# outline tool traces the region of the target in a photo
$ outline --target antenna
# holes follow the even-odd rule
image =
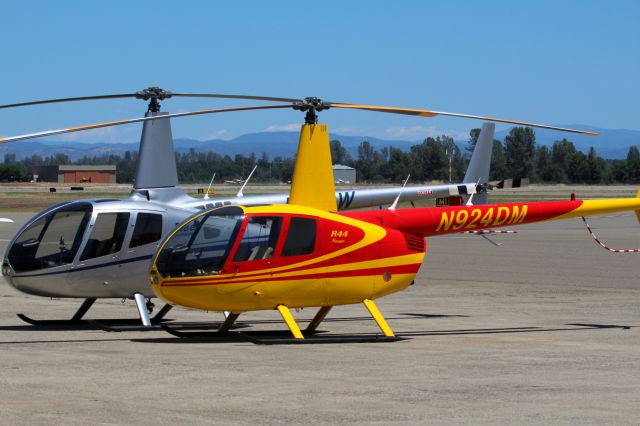
[[[400,190],[398,195],[391,206],[390,205],[389,210],[395,210],[401,196],[408,181],[409,181],[410,175],[410,173],[405,180]]]
[[[253,174],[257,168],[258,165],[256,164],[248,177],[245,181],[240,189],[236,195],[236,197],[244,197],[243,190],[251,178]]]
[[[216,172],[214,172],[209,185],[206,192],[203,197],[204,199],[208,199],[209,197],[209,191],[211,187],[216,174]]]
[[[455,152],[452,148],[451,150],[447,149],[445,150],[445,154],[448,158],[449,164],[449,183],[452,183],[452,160],[455,155]]]

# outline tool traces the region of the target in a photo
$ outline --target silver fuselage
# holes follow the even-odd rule
[[[149,200],[139,192],[134,192],[129,198],[122,200],[82,200],[65,203],[46,210],[36,215],[23,226],[9,244],[3,261],[3,274],[14,288],[27,293],[41,296],[56,297],[107,298],[131,297],[136,291],[150,297],[152,293],[146,279],[151,259],[160,241],[181,222],[197,211],[193,208],[180,208],[174,204],[191,199],[179,190],[159,190],[162,195],[171,195],[172,200]],[[114,217],[120,216],[124,220],[120,227],[121,240],[117,249],[105,250],[88,256],[98,217],[105,214]],[[37,247],[20,251],[21,236],[30,232],[49,216],[64,214],[75,215],[83,211],[87,219],[74,222],[68,219],[54,230],[44,232]],[[138,219],[144,215],[161,218],[157,238],[147,244],[135,244],[132,240]],[[63,259],[60,239],[66,239],[66,253],[72,250],[72,255]],[[47,237],[50,232],[59,232],[53,236]]]

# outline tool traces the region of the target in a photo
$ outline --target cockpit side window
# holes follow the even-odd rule
[[[277,217],[255,216],[249,218],[247,224],[244,234],[234,257],[232,261],[236,262],[266,259],[272,258],[275,250],[282,226],[282,217]]]
[[[314,252],[316,237],[316,219],[293,217],[291,219],[288,232],[282,252],[282,257],[310,254]]]
[[[220,210],[192,220],[174,233],[164,245],[156,260],[156,266],[161,274],[165,277],[182,277],[219,274],[225,262],[239,230],[244,217],[233,213],[242,213],[242,210],[236,208],[232,210]],[[232,214],[226,216],[226,211]],[[218,211],[223,214],[217,215]]]
[[[130,248],[136,247],[156,242],[161,239],[162,231],[162,215],[149,213],[138,213],[130,244],[129,245]]]
[[[81,261],[119,252],[122,246],[129,220],[130,213],[110,213],[99,213],[96,219],[89,239],[80,258]]]

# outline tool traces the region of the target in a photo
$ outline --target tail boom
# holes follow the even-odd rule
[[[393,229],[425,237],[430,236],[519,225],[544,221],[558,220],[578,217],[608,214],[629,211],[636,211],[640,209],[640,198],[629,198],[627,199],[577,200],[518,203],[491,204],[471,206],[437,207],[411,209],[370,211],[343,213],[345,215],[384,226]]]

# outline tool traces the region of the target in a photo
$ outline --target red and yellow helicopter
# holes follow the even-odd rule
[[[427,247],[425,237],[469,231],[478,231],[542,221],[556,220],[634,210],[640,219],[640,198],[511,203],[425,208],[372,210],[338,213],[335,200],[327,124],[317,124],[317,112],[330,106],[406,114],[429,117],[440,113],[432,111],[344,104],[326,104],[315,98],[308,98],[304,104],[294,104],[294,108],[306,111],[306,121],[302,124],[289,204],[254,207],[230,206],[205,211],[191,217],[176,228],[160,245],[154,257],[150,273],[151,286],[154,293],[169,303],[197,309],[229,312],[218,332],[227,332],[242,312],[261,310],[278,310],[296,342],[304,342],[305,335],[313,334],[333,306],[363,303],[384,335],[383,340],[395,339],[395,335],[376,306],[374,300],[406,288],[412,283],[423,262]],[[303,333],[292,316],[290,308],[319,307],[318,312]],[[574,130],[499,119],[489,120],[591,134]],[[181,336],[185,334],[163,326],[168,331]],[[460,115],[466,117],[488,119],[483,117]]]

